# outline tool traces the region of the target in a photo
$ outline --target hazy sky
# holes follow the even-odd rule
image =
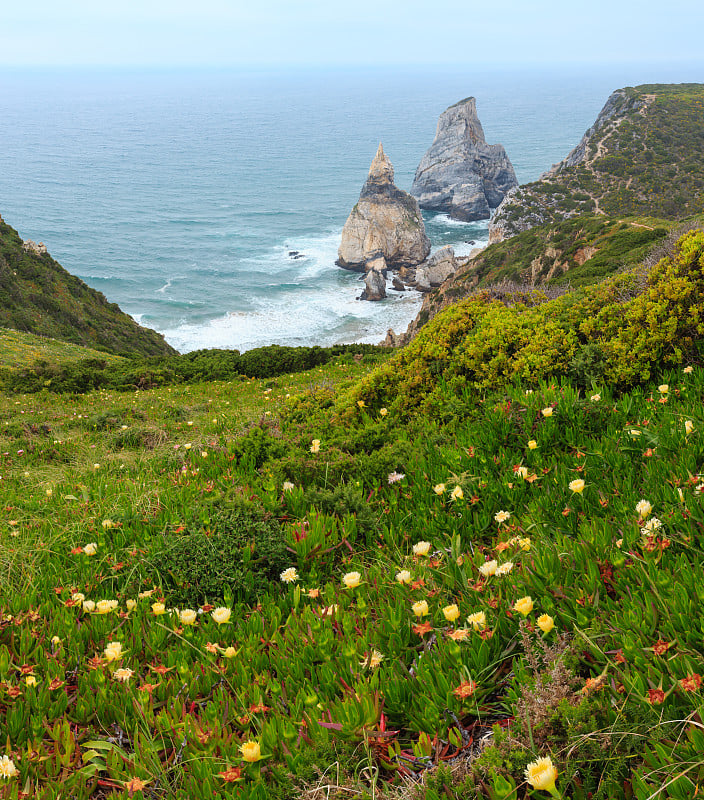
[[[641,0],[482,0],[223,0],[22,0],[4,3],[0,23],[0,65],[84,65],[181,66],[280,65],[468,64],[537,63],[613,61],[662,62],[704,60],[702,38],[703,0],[674,0],[656,4]]]

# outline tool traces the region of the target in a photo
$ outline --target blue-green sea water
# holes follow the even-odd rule
[[[702,67],[619,66],[583,69],[481,71],[476,69],[259,72],[0,72],[0,215],[25,238],[43,242],[64,267],[103,293],[142,324],[159,330],[181,352],[204,347],[250,348],[271,343],[310,345],[382,340],[388,328],[403,331],[421,304],[417,292],[396,293],[379,303],[359,302],[359,276],[334,266],[342,225],[357,199],[379,141],[394,164],[397,185],[408,190],[418,163],[433,139],[438,115],[449,105],[473,94],[488,142],[504,144],[521,183],[537,177],[574,147],[614,88],[648,82],[698,81],[704,79]],[[487,241],[487,223],[459,223],[441,215],[425,214],[426,226],[434,248],[449,243],[461,254]]]

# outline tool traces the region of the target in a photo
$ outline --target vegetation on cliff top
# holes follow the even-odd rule
[[[17,232],[0,218],[0,326],[61,340],[120,355],[167,355],[175,352],[157,332],[141,327],[115,304],[107,301],[103,294],[89,287],[78,278],[70,274],[47,253],[38,252],[25,246]]]
[[[0,520],[0,798],[99,798],[370,798],[380,796],[418,800],[520,800],[543,797],[535,765],[549,758],[558,793],[573,800],[686,800],[704,790],[702,715],[704,564],[704,443],[702,342],[704,232],[692,230],[649,273],[636,271],[552,301],[459,306],[438,316],[411,346],[364,377],[369,365],[346,354],[309,373],[256,380],[170,386],[138,393],[41,394],[0,396],[3,508]],[[492,351],[484,370],[475,363],[481,337]],[[532,346],[524,327],[529,314],[536,313]],[[576,332],[560,345],[567,320]]]
[[[614,216],[646,215],[672,220],[703,212],[704,208],[704,84],[678,84],[674,85],[644,85],[624,89],[612,95],[613,113],[588,137],[583,160],[569,167],[565,161],[541,179],[520,187],[501,207],[493,221],[507,237],[540,224],[551,223],[590,211],[597,211]]]

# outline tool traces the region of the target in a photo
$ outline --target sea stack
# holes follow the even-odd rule
[[[475,97],[469,97],[450,107],[440,115],[433,144],[423,157],[417,169],[411,191],[421,208],[446,213],[455,219],[471,221],[489,218],[493,209],[499,205],[507,192],[518,185],[513,167],[502,145],[490,145],[486,142],[482,126],[477,115]]]
[[[380,299],[386,294],[381,292],[380,274],[386,276],[386,270],[414,267],[424,261],[430,251],[430,241],[426,235],[422,217],[417,201],[408,193],[397,188],[393,182],[394,174],[392,165],[380,143],[358,201],[350,214],[343,228],[337,263],[340,267],[366,273],[375,270],[379,275],[368,276],[366,299]]]

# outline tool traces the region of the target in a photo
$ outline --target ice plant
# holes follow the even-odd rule
[[[405,474],[395,471],[388,474],[387,479],[389,485],[393,484],[402,480],[405,478]]]
[[[514,565],[512,561],[508,561],[498,566],[495,572],[495,576],[504,576],[510,573]]]
[[[554,411],[552,407],[547,407],[543,409],[542,410],[541,414],[542,412],[543,417],[549,417],[553,416],[553,411]]]
[[[658,391],[659,393],[664,395],[668,393],[669,391],[669,385],[667,384],[663,384],[658,386]]]
[[[361,581],[361,574],[355,571],[344,574],[342,580],[347,588],[355,588],[359,586]]]
[[[166,608],[164,604],[160,602],[156,602],[151,605],[153,615],[157,616],[165,614]]]
[[[116,609],[118,605],[118,600],[109,600],[105,599],[97,602],[95,611],[96,610],[98,614],[106,614]]]
[[[295,567],[289,567],[280,574],[280,578],[283,582],[288,583],[294,583],[299,580],[299,576]]]
[[[310,452],[313,453],[318,453],[320,450],[320,440],[318,439],[313,439],[310,448]]]
[[[684,426],[686,435],[688,435],[692,433],[694,429],[694,424],[692,420],[685,420]]]
[[[122,644],[118,641],[110,641],[106,646],[104,651],[104,655],[107,661],[115,661],[120,659],[123,655]]]
[[[454,501],[463,499],[464,497],[462,488],[459,486],[455,486],[450,495],[452,500]]]
[[[125,683],[129,681],[133,674],[133,670],[126,668],[118,668],[113,674],[113,678],[118,681]]]
[[[378,650],[374,649],[371,654],[365,654],[364,659],[360,662],[360,666],[372,669],[376,669],[381,663],[384,657],[382,653]]]
[[[547,614],[542,614],[536,621],[539,628],[546,634],[550,632],[554,627],[554,621],[553,617]]]
[[[179,616],[180,622],[185,625],[192,625],[196,622],[197,616],[197,611],[190,609],[184,609],[180,611]]]
[[[250,763],[254,763],[261,759],[261,752],[259,743],[255,741],[247,741],[240,746],[240,750],[243,760]]]
[[[529,440],[527,445],[530,450],[532,450],[537,449],[538,445],[536,440]]]
[[[453,690],[453,694],[460,699],[464,699],[473,695],[476,689],[476,684],[473,680],[468,680],[463,682]]]
[[[446,488],[446,484],[442,483],[438,483],[433,487],[433,491],[438,495],[442,495],[445,492]]]
[[[533,607],[533,602],[531,596],[525,596],[518,599],[514,604],[512,608],[516,611],[524,616],[526,616],[532,611]]]
[[[526,780],[533,789],[548,792],[555,797],[560,798],[561,794],[556,790],[556,781],[558,773],[549,756],[547,757],[542,757],[528,764],[525,770],[525,776]]]
[[[291,491],[295,488],[295,484],[289,481],[284,481],[282,486],[282,490],[285,492]]]
[[[96,542],[92,542],[87,544],[83,547],[83,551],[86,555],[91,556],[95,555],[97,551],[98,546]]]
[[[494,515],[494,519],[497,523],[502,524],[510,519],[511,513],[506,511],[500,510]]]
[[[488,577],[496,574],[498,566],[498,562],[495,560],[485,561],[479,568],[479,571],[483,577]]]
[[[420,617],[429,614],[429,609],[427,601],[423,600],[415,602],[412,606],[412,609],[415,616]]]
[[[218,624],[225,624],[230,621],[231,613],[231,609],[227,607],[218,607],[213,610],[211,614],[214,621]]]
[[[442,609],[445,619],[450,622],[454,622],[458,618],[460,614],[458,606],[456,604],[452,604],[447,606]]]
[[[486,616],[484,611],[480,611],[472,614],[468,616],[466,621],[473,626],[474,630],[480,630],[486,627]]]
[[[397,573],[395,577],[397,582],[406,584],[410,583],[411,579],[411,573],[407,570],[402,570]]]
[[[420,556],[424,556],[428,555],[431,546],[429,542],[425,541],[421,541],[413,545],[413,551],[414,555]]]
[[[649,515],[652,510],[652,506],[650,502],[642,498],[636,505],[635,509],[639,514],[640,518],[643,519]]]
[[[5,755],[0,758],[0,778],[5,779],[9,779],[18,775],[19,773],[12,759]]]
[[[568,487],[573,493],[582,494],[586,485],[584,479],[575,479],[570,482]]]

